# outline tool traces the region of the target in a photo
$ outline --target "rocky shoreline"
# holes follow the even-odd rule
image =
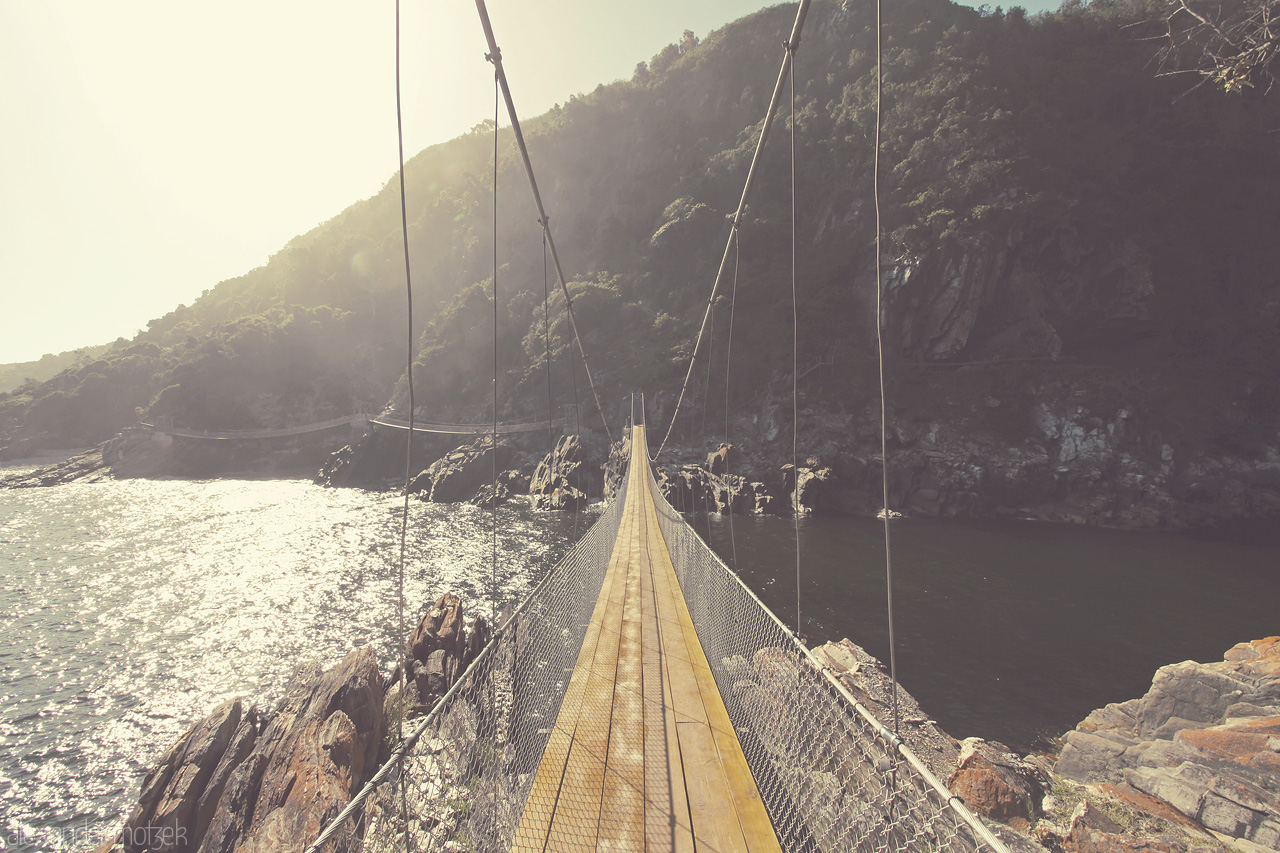
[[[393,671],[384,677],[370,647],[352,651],[336,666],[324,672],[315,663],[299,667],[275,707],[246,707],[241,699],[222,704],[179,739],[144,778],[138,802],[116,836],[96,849],[96,853],[229,853],[236,850],[299,851],[318,836],[386,760],[395,744],[402,708],[406,721],[427,713],[488,642],[489,632],[483,615],[464,623],[461,599],[445,593],[425,612]],[[349,819],[327,849],[333,852],[360,850],[360,822]],[[407,685],[401,699],[402,675]]]
[[[1235,645],[1219,663],[1180,662],[1160,668],[1146,696],[1097,709],[1064,738],[1060,754],[1019,756],[1002,744],[977,738],[956,739],[940,727],[899,685],[900,735],[913,752],[1017,853],[1099,853],[1103,851],[1161,853],[1280,850],[1280,636]],[[445,593],[427,609],[390,675],[381,676],[371,649],[356,650],[327,673],[313,665],[301,667],[275,708],[245,708],[240,700],[223,704],[179,739],[143,781],[139,801],[118,836],[96,853],[275,851],[300,851],[342,808],[390,754],[402,708],[406,721],[427,713],[486,645],[490,630],[482,615],[467,620],[459,597]],[[815,648],[814,654],[878,719],[891,722],[893,687],[884,664],[847,638]],[[361,825],[353,821],[338,834],[334,850],[359,850]],[[399,696],[402,675],[408,692]]]
[[[1207,454],[1141,427],[1140,418],[1124,407],[1100,413],[1068,398],[1044,399],[1040,393],[1009,403],[991,396],[972,406],[993,411],[1019,408],[1016,433],[998,436],[961,422],[898,420],[889,437],[889,507],[906,515],[955,518],[1013,518],[1120,528],[1161,528],[1275,543],[1280,507],[1280,448],[1266,446],[1249,455]],[[767,399],[757,413],[734,420],[735,443],[709,447],[673,445],[655,471],[662,493],[679,510],[784,515],[792,512],[875,516],[883,506],[878,411],[869,403],[860,413],[807,407],[801,422],[799,466],[791,465],[790,444],[779,424],[790,420],[789,407]],[[604,494],[607,466],[616,465],[619,443],[609,448],[601,435],[563,435],[548,452],[546,436],[503,436],[494,448],[488,435],[462,445],[445,436],[415,442],[413,491],[425,500],[483,504],[528,494],[539,509],[572,509]],[[127,432],[65,462],[0,480],[4,487],[42,486],[143,476],[214,476],[246,469],[232,450],[158,442],[142,432]],[[323,458],[314,479],[320,485],[402,489],[404,485],[403,439],[398,433],[377,430]],[[299,473],[316,451],[283,450],[253,463],[255,472]],[[495,492],[489,481],[495,451],[501,476]]]

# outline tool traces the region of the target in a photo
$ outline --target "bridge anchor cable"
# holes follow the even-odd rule
[[[591,373],[586,352],[578,329],[561,263],[549,226],[549,219],[546,213],[510,91],[502,61],[501,52],[497,44],[484,0],[476,0],[477,9],[490,51],[487,57],[492,64],[506,105],[516,143],[520,153],[547,242],[554,268],[566,301],[567,313],[601,420],[610,444],[614,441]]]
[[[812,0],[801,0],[790,36],[787,41],[780,70],[761,130],[760,136],[748,172],[738,206],[732,218],[731,233],[726,245],[715,279],[690,361],[689,367],[667,431],[657,451],[648,458],[654,462],[661,454],[671,436],[683,401],[689,386],[703,337],[706,331],[715,297],[726,270],[736,234],[741,226],[760,158],[768,138],[773,120],[781,103],[788,78],[791,72],[794,55],[800,43],[800,35]]]

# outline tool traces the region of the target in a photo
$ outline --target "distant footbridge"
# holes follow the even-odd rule
[[[205,430],[158,423],[139,423],[136,428],[158,435],[213,441],[240,441],[290,437],[347,427],[354,431],[366,432],[370,427],[409,430],[409,421],[375,417],[362,414],[354,414],[308,424],[277,428],[234,430]],[[486,435],[495,432],[493,424],[451,424],[414,422],[412,429],[416,432],[459,435]],[[511,434],[564,428],[567,418],[549,421],[497,424],[497,434]]]

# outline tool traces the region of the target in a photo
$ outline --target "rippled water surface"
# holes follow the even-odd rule
[[[133,806],[145,771],[190,724],[224,699],[239,696],[267,702],[277,699],[296,665],[312,659],[327,667],[358,646],[373,645],[385,662],[395,647],[397,566],[402,498],[384,493],[319,488],[306,481],[133,481],[0,491],[0,846],[10,849],[87,849]],[[414,503],[412,508],[406,593],[411,620],[440,592],[454,590],[469,603],[485,600],[491,585],[489,512],[469,506]],[[505,598],[522,598],[573,539],[573,517],[500,509],[498,587]]]

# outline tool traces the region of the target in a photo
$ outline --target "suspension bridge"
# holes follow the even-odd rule
[[[801,851],[823,853],[854,851],[1008,851],[992,831],[940,782],[899,737],[895,696],[893,729],[878,720],[740,580],[661,496],[650,464],[666,447],[698,359],[712,306],[735,245],[759,158],[790,73],[810,0],[801,0],[776,84],[671,423],[652,456],[644,424],[635,422],[621,440],[629,455],[627,473],[599,519],[522,603],[499,618],[493,638],[447,692],[395,747],[390,757],[306,849],[314,853],[339,840],[357,838],[364,850],[588,851]],[[495,71],[495,247],[497,198],[497,101],[502,94],[532,192],[545,241],[565,298],[565,309],[605,433],[613,441],[588,362],[484,0],[475,0]],[[494,422],[485,430],[497,435],[497,256],[494,252]],[[408,456],[412,455],[414,396],[411,360],[408,365]],[[892,580],[887,558],[891,670],[897,680],[892,650]],[[406,238],[405,265],[412,355],[412,290]],[[407,233],[402,140],[400,177],[402,230]],[[405,681],[401,679],[400,725],[405,722]],[[877,71],[877,152],[879,144],[879,76]],[[793,378],[802,371],[793,355]]]
[[[657,851],[1006,851],[999,839],[769,611],[661,496],[649,462],[643,425],[630,432],[630,464],[622,485],[604,513],[527,600],[504,618],[491,643],[307,852],[315,853],[336,833],[363,838],[364,850]]]
[[[423,433],[455,435],[489,435],[495,431],[493,424],[413,423],[397,419],[356,414],[334,418],[312,423],[278,428],[227,430],[212,430],[181,427],[160,423],[139,423],[136,428],[159,435],[213,441],[242,441],[289,437],[331,430],[346,426],[357,432],[365,432],[370,426],[399,430],[411,430]],[[558,419],[550,421],[544,421],[498,424],[495,430],[499,434],[515,434],[564,428],[567,419]]]

